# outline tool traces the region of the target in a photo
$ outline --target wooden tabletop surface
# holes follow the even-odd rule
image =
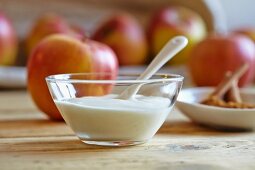
[[[26,91],[0,91],[0,170],[12,169],[25,170],[31,169],[36,170],[69,169],[112,169],[110,170],[119,169],[145,169],[147,170],[152,169],[163,170],[167,169],[180,170],[203,170],[240,169],[244,170],[248,169],[255,170],[255,133],[249,132],[224,132],[211,129],[194,124],[175,110],[170,114],[168,119],[163,125],[159,131],[151,141],[145,144],[129,147],[103,147],[88,145],[81,142],[64,122],[55,122],[48,120],[44,114],[37,110]]]

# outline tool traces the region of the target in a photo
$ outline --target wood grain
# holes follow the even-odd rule
[[[251,132],[242,132],[220,131],[195,124],[191,122],[176,109],[170,114],[167,120],[153,139],[145,144],[136,146],[115,148],[94,146],[83,144],[63,122],[54,122],[47,119],[41,112],[36,109],[26,91],[2,91],[0,94],[0,170],[16,169],[20,170],[35,169],[41,170],[62,169],[107,169],[111,170],[118,169],[152,169],[163,170],[167,169],[180,170],[195,170],[200,169],[215,170],[236,169],[253,170],[255,167],[255,134]]]

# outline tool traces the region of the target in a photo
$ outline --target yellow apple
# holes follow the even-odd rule
[[[55,34],[61,34],[68,35],[68,36],[80,38],[81,37],[85,34],[84,30],[77,26],[71,25],[65,20],[61,17],[55,14],[51,13],[47,13],[39,17],[36,21],[26,38],[25,43],[26,48],[26,52],[28,56],[36,45],[44,38],[50,35]]]
[[[141,65],[146,64],[148,51],[146,36],[138,22],[134,17],[126,13],[123,13],[114,15],[106,20],[95,32],[92,37],[94,39],[108,45],[113,49],[117,56],[120,65]]]
[[[170,64],[186,64],[191,48],[205,37],[207,32],[205,23],[202,18],[195,12],[187,8],[179,6],[171,6],[173,7],[168,7],[160,10],[153,16],[148,28],[148,36],[151,52],[154,57],[168,41],[172,38],[177,35],[183,35],[188,38],[189,42],[188,46],[181,52],[174,57],[170,62]]]
[[[0,13],[0,65],[14,65],[16,61],[17,55],[17,50],[18,46],[17,39],[15,32],[9,19],[2,13]]]

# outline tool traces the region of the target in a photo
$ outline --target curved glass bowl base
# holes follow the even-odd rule
[[[114,147],[118,146],[116,147],[127,146],[138,145],[143,144],[147,142],[148,142],[148,140],[140,141],[91,141],[90,139],[90,141],[82,139],[81,140],[82,142],[86,144],[92,145],[105,146],[110,146]]]

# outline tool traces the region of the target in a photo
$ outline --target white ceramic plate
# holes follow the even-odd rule
[[[185,89],[180,92],[178,99],[176,104],[180,111],[182,112],[192,120],[195,122],[202,124],[207,125],[223,128],[229,128],[250,129],[255,129],[255,109],[241,109],[223,108],[212,106],[208,106],[199,103],[203,100],[213,91],[213,88],[188,88],[190,89]],[[255,88],[253,89],[241,89],[241,96],[244,101],[250,103],[255,103]]]

